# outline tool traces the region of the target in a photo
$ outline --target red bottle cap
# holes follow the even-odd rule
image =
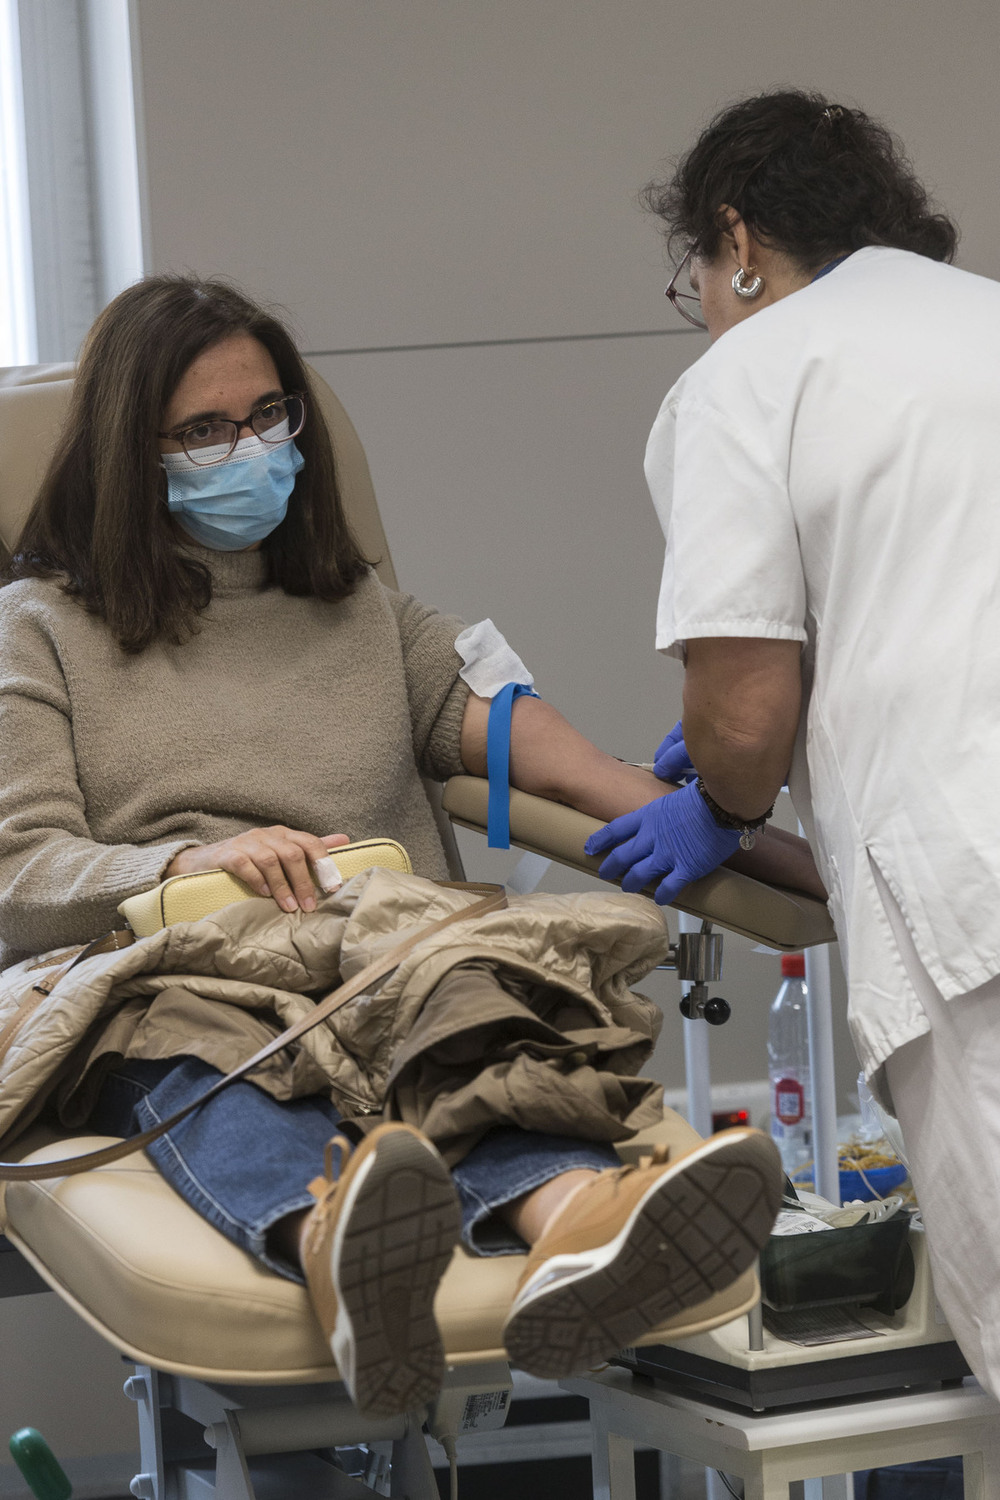
[[[805,978],[805,959],[803,953],[790,953],[782,955],[781,962],[781,972],[783,978]]]

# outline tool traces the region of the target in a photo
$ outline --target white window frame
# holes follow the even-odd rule
[[[23,177],[22,214],[30,247],[29,278],[24,278],[24,293],[35,336],[21,346],[31,352],[16,362],[58,362],[75,359],[83,337],[101,306],[145,270],[143,158],[140,111],[133,84],[137,18],[134,0],[0,0],[9,19],[12,58],[19,58],[19,75],[5,97],[19,87]]]
[[[37,358],[33,280],[27,194],[27,165],[25,148],[17,0],[0,0],[0,366],[32,364]]]

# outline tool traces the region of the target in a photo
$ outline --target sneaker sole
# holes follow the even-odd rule
[[[769,1235],[780,1204],[782,1178],[775,1149],[767,1138],[756,1134],[742,1138],[710,1140],[679,1162],[677,1174],[651,1185],[614,1241],[579,1255],[559,1255],[540,1269],[515,1300],[504,1333],[506,1349],[515,1365],[540,1378],[561,1378],[593,1368],[677,1314],[731,1285],[753,1262]],[[546,1287],[546,1278],[558,1267],[569,1273]]]
[[[461,1215],[450,1173],[434,1149],[414,1134],[401,1132],[385,1136],[352,1182],[331,1248],[331,1272],[338,1305],[336,1324],[330,1342],[337,1365],[359,1411],[376,1416],[395,1415],[427,1403],[437,1395],[444,1377],[445,1355],[433,1308],[435,1295],[460,1233]]]

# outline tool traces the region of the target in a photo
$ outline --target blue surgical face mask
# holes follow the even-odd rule
[[[269,535],[284,519],[296,476],[305,462],[293,440],[266,444],[255,435],[240,440],[227,458],[212,464],[196,464],[184,453],[162,453],[160,459],[167,474],[169,510],[185,531],[195,540],[210,549],[225,551],[244,550]],[[207,458],[212,450],[204,450]]]

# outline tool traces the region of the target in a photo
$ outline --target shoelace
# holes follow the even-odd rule
[[[617,1168],[611,1168],[597,1175],[609,1181],[609,1175],[618,1183],[626,1180],[637,1172],[648,1170],[656,1166],[669,1164],[671,1149],[669,1144],[657,1143],[651,1151],[640,1156],[637,1162],[624,1164]]]
[[[670,1158],[670,1146],[664,1143],[660,1143],[654,1146],[651,1153],[642,1155],[639,1160],[637,1168],[626,1166],[623,1171],[642,1170],[647,1170],[653,1166],[664,1165],[668,1163]]]
[[[316,1252],[318,1237],[321,1233],[325,1214],[334,1200],[346,1164],[352,1152],[352,1145],[344,1136],[337,1134],[324,1147],[324,1174],[308,1183],[308,1190],[317,1200],[315,1208],[311,1212],[306,1234],[306,1246],[310,1253]],[[337,1177],[333,1173],[333,1154],[336,1149],[339,1158]]]
[[[583,1197],[589,1189],[595,1186],[600,1182],[613,1184],[614,1190],[625,1183],[636,1173],[669,1163],[671,1151],[669,1144],[657,1143],[649,1153],[644,1153],[636,1163],[625,1163],[617,1168],[609,1168],[595,1175],[593,1182],[581,1187],[567,1198],[547,1227],[546,1234],[555,1221],[555,1217],[576,1202],[578,1197]]]

